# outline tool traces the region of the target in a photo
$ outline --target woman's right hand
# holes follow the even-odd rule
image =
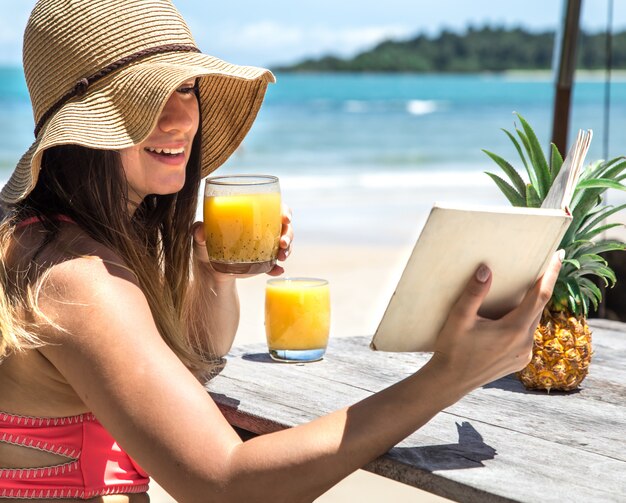
[[[485,319],[477,314],[486,296],[491,283],[491,272],[485,265],[480,266],[449,313],[447,320],[436,341],[435,352],[431,362],[442,368],[455,383],[465,386],[466,392],[506,375],[524,368],[528,363],[532,354],[533,334],[539,322],[544,307],[550,298],[561,266],[562,254],[558,251],[553,257],[545,273],[528,292],[519,306],[498,320]]]

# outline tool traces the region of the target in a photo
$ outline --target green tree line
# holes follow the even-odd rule
[[[315,59],[307,59],[293,65],[273,68],[277,71],[296,72],[414,72],[418,73],[435,72],[499,72],[509,70],[547,70],[551,68],[555,41],[554,31],[530,32],[521,28],[507,29],[487,26],[482,28],[471,27],[463,34],[445,30],[433,37],[421,34],[407,41],[387,40],[374,47],[351,58],[341,58],[330,55]],[[578,69],[602,69],[607,66],[606,33],[580,33],[578,51]],[[626,69],[626,30],[612,35],[612,68]]]

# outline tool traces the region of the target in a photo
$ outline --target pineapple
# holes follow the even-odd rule
[[[613,250],[626,250],[626,244],[616,240],[598,240],[605,230],[622,225],[618,223],[606,223],[606,218],[626,208],[626,203],[615,207],[602,204],[602,196],[607,189],[626,189],[620,182],[626,177],[626,159],[621,157],[608,161],[598,161],[585,167],[576,186],[570,206],[573,220],[559,247],[565,250],[565,258],[551,299],[547,305],[534,335],[532,361],[517,375],[527,389],[570,390],[576,389],[587,374],[592,355],[591,334],[586,319],[592,306],[596,311],[602,299],[602,293],[593,279],[612,287],[617,279],[601,254]],[[549,163],[544,155],[534,131],[523,117],[518,114],[522,129],[516,128],[517,137],[508,131],[504,131],[513,143],[525,168],[530,182],[525,182],[513,166],[501,157],[487,150],[483,150],[505,172],[511,183],[492,173],[487,173],[514,206],[540,207],[563,163],[562,157],[555,145],[551,143]]]

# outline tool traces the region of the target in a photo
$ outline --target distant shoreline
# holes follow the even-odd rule
[[[481,28],[469,27],[466,31],[458,32],[445,30],[436,36],[420,33],[408,39],[387,39],[353,56],[347,57],[331,54],[306,58],[291,64],[277,64],[272,67],[278,71],[344,71],[417,72],[449,72],[453,73],[504,72],[514,69],[551,71],[554,61],[555,31],[534,32],[519,27],[507,29],[501,26],[485,26]],[[605,33],[589,33],[582,30],[579,35],[577,66],[593,70],[605,70],[607,59]],[[616,68],[626,69],[626,30],[618,33],[612,33],[611,49],[613,64]]]
[[[321,76],[325,75],[332,76],[348,75],[353,76],[357,75],[398,76],[450,77],[475,76],[510,78],[526,78],[547,81],[554,79],[554,74],[552,70],[537,69],[537,70],[520,69],[520,70],[511,69],[504,71],[486,71],[462,73],[460,72],[413,72],[351,71],[347,71],[295,70],[291,71],[279,70],[272,70],[276,75],[291,76],[306,75]],[[581,82],[590,81],[590,82],[605,81],[607,73],[606,70],[594,70],[578,69],[574,75],[575,81]],[[611,70],[610,74],[612,82],[626,82],[626,69]]]

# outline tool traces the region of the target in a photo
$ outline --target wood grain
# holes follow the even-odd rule
[[[602,320],[591,320],[595,350],[589,375],[578,391],[570,393],[528,391],[511,375],[474,391],[457,403],[434,417],[430,422],[387,453],[363,468],[370,471],[460,502],[555,501],[626,502],[626,336],[626,324]],[[232,425],[255,434],[263,434],[294,426],[357,401],[411,374],[427,361],[429,354],[372,352],[369,348],[370,337],[333,338],[323,361],[309,364],[282,364],[271,361],[263,344],[233,348],[224,371],[206,386]]]

